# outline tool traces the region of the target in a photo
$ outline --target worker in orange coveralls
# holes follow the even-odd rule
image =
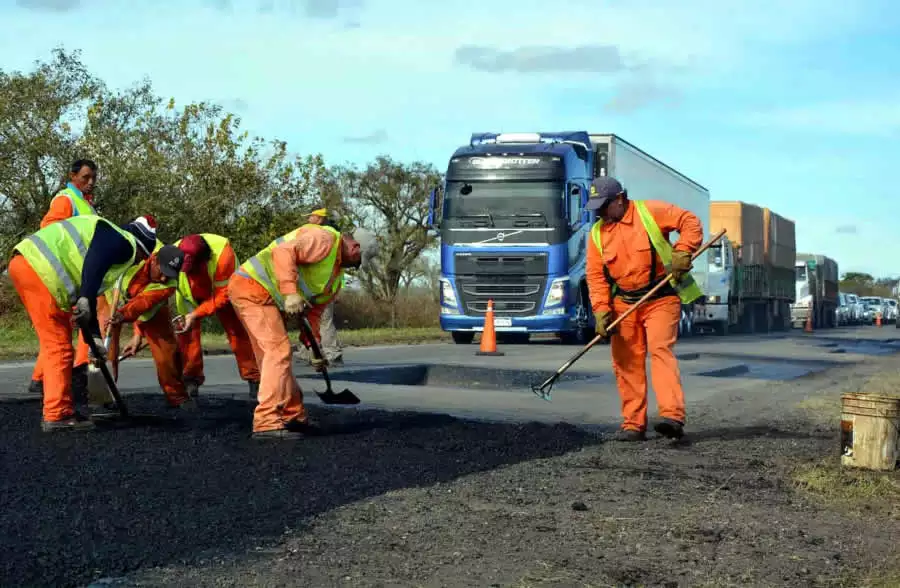
[[[647,397],[646,354],[650,351],[652,380],[661,420],[654,428],[661,436],[676,440],[683,436],[686,410],[678,363],[673,351],[683,304],[688,304],[703,295],[690,274],[692,253],[700,247],[703,234],[701,222],[693,213],[668,203],[656,200],[629,200],[626,192],[616,178],[600,177],[592,182],[587,209],[596,210],[599,218],[592,228],[587,249],[587,280],[598,335],[607,336],[607,327],[614,317],[625,311],[671,271],[674,279],[620,323],[611,335],[611,355],[622,405],[623,424],[615,439],[623,441],[641,441],[646,438],[647,418]],[[669,243],[669,234],[675,230],[681,236],[674,246]]]
[[[253,437],[257,439],[301,439],[307,434],[317,434],[317,428],[308,421],[300,388],[293,374],[291,344],[281,312],[294,317],[305,311],[315,336],[319,340],[319,316],[341,288],[343,267],[359,267],[378,252],[374,234],[363,229],[355,231],[352,238],[331,227],[306,224],[274,241],[256,255],[242,264],[229,281],[228,291],[231,302],[250,337],[261,373],[258,402],[253,421]],[[313,363],[318,372],[324,367],[325,361]]]
[[[89,159],[79,159],[72,163],[69,170],[66,186],[58,191],[51,200],[48,210],[40,222],[41,229],[55,222],[74,217],[97,214],[93,204],[93,191],[96,184],[97,164]],[[80,335],[73,364],[72,393],[76,399],[85,399],[87,394],[87,374],[89,347]],[[40,361],[36,361],[28,391],[37,394],[43,394],[43,367]],[[97,301],[97,317],[101,325],[107,320],[109,313],[105,298],[101,296]]]
[[[194,409],[194,405],[187,394],[182,374],[182,362],[168,307],[168,299],[175,291],[177,279],[184,260],[184,253],[173,245],[163,245],[158,241],[157,247],[149,259],[139,264],[127,273],[123,281],[120,298],[125,303],[113,312],[109,320],[110,324],[135,323],[135,336],[122,352],[125,356],[134,355],[143,337],[147,339],[157,371],[158,380],[170,408]]]
[[[199,387],[205,382],[201,333],[201,320],[215,314],[224,329],[237,362],[240,377],[248,382],[250,397],[256,397],[258,393],[260,374],[250,340],[233,307],[229,302],[227,287],[229,279],[236,269],[236,256],[228,239],[214,234],[192,234],[174,243],[186,254],[177,284],[176,297],[176,310],[185,319],[180,329],[185,332],[178,334],[178,343],[185,361],[184,378],[189,395],[197,397]]]

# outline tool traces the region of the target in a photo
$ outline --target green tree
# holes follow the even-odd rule
[[[428,213],[430,189],[440,181],[440,175],[434,167],[418,161],[407,165],[394,161],[386,155],[382,155],[361,170],[353,166],[338,166],[331,170],[331,181],[322,193],[336,202],[340,196],[340,203],[345,215],[351,219],[354,225],[372,230],[377,234],[381,248],[381,255],[371,267],[359,273],[359,279],[366,292],[376,300],[390,303],[393,307],[402,284],[404,275],[410,275],[409,281],[422,275],[422,266],[417,263],[423,252],[437,244],[437,237],[429,233],[426,225]]]

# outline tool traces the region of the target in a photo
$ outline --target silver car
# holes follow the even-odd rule
[[[886,306],[887,304],[888,322],[898,323],[898,311],[900,311],[900,308],[898,308],[898,301],[894,299],[890,298],[884,299]]]
[[[846,293],[845,295],[847,299],[850,311],[850,324],[857,325],[863,324],[864,320],[864,306],[857,295],[852,293]]]

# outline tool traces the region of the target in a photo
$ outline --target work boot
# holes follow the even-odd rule
[[[645,431],[629,429],[621,429],[610,436],[610,440],[618,442],[640,442],[646,440],[646,436]]]
[[[684,436],[683,423],[672,419],[665,418],[660,422],[655,425],[654,430],[661,435],[669,439],[680,439]]]
[[[193,379],[184,378],[184,382],[185,386],[185,390],[189,397],[193,398],[197,398],[199,394],[199,382]]]
[[[47,433],[69,431],[86,431],[95,429],[95,424],[90,420],[75,412],[71,417],[58,421],[50,421],[42,420],[41,425],[41,431]]]
[[[27,391],[32,394],[43,396],[43,382],[36,380],[31,380],[28,386]]]
[[[289,430],[285,428],[254,432],[252,434],[252,438],[256,440],[301,440],[305,437],[302,432]]]
[[[319,436],[325,434],[321,426],[307,418],[306,420],[302,421],[296,419],[286,422],[286,428],[287,430],[300,433],[305,436]]]

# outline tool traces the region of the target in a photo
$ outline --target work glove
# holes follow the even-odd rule
[[[324,371],[327,365],[327,361],[323,359],[313,358],[310,361],[313,368],[316,372],[320,373]]]
[[[294,316],[303,312],[307,305],[306,301],[300,294],[294,293],[286,296],[285,301],[285,311],[287,315]]]
[[[90,323],[92,316],[90,302],[87,297],[80,297],[76,302],[73,312],[73,318],[76,324],[80,327],[88,325]]]
[[[109,318],[106,323],[105,328],[109,328],[112,326],[120,324],[124,322],[124,315],[119,311],[114,311]]]
[[[195,314],[191,312],[183,316],[183,323],[181,326],[181,332],[185,332],[190,331],[196,322],[196,318]]]
[[[677,250],[672,252],[671,272],[675,281],[680,281],[683,276],[692,269],[692,264],[691,253]]]
[[[607,327],[611,321],[611,313],[608,311],[600,311],[595,313],[595,333],[605,338],[608,337]]]

